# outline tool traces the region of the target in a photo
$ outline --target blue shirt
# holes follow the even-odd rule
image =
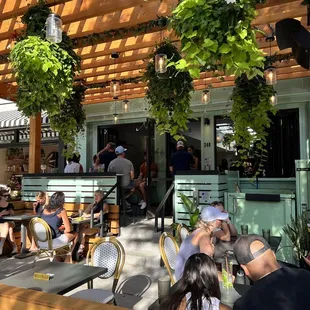
[[[176,173],[176,171],[180,171],[191,170],[191,164],[195,163],[194,162],[193,156],[188,152],[183,149],[179,149],[181,150],[177,150],[174,154],[172,154],[170,161],[170,165],[168,165],[173,167],[173,175],[177,174]]]

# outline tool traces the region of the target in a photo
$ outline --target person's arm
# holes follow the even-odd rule
[[[229,232],[230,230],[230,235],[233,237],[237,237],[238,235],[238,233],[235,227],[232,223],[229,218],[226,220],[227,225],[228,223]]]
[[[219,308],[221,310],[232,310],[232,308],[224,304],[220,303]]]
[[[64,228],[64,232],[67,233],[71,232],[71,227],[70,222],[68,218],[67,213],[65,209],[63,209],[60,214],[62,219]]]
[[[94,201],[93,203],[89,204],[85,210],[84,209],[83,216],[86,217],[90,216],[92,206],[93,207],[95,203]]]
[[[222,225],[221,226],[222,230],[217,231],[213,233],[213,237],[214,236],[220,240],[223,241],[230,241],[231,237],[230,232],[228,225],[225,221],[222,221]]]
[[[206,236],[208,235],[201,237],[200,241],[199,239],[199,244],[198,244],[200,249],[200,253],[204,253],[212,257],[214,254],[214,246],[211,242],[210,236]]]
[[[131,162],[130,173],[130,180],[133,180],[134,178],[134,168],[132,163]]]
[[[196,156],[194,159],[193,169],[197,170],[198,168],[198,162],[199,160]]]
[[[98,156],[102,153],[108,150],[109,150],[110,146],[110,144],[107,144],[102,150],[97,153],[97,157]]]
[[[0,213],[0,217],[7,215],[14,215],[14,208],[12,204],[10,202],[8,205],[8,209],[6,210],[1,211]]]

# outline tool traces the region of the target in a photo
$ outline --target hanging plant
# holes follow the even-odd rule
[[[182,132],[188,130],[187,124],[189,116],[193,112],[190,108],[191,98],[190,92],[193,92],[192,79],[188,72],[179,72],[173,65],[168,67],[166,73],[162,74],[158,74],[155,70],[155,66],[154,61],[150,61],[143,78],[148,84],[148,89],[146,95],[147,100],[150,104],[150,115],[156,120],[157,130],[160,134],[169,133],[176,140],[183,139]],[[157,48],[154,54],[150,55],[153,60],[156,54],[166,54],[168,59],[173,62],[180,61],[181,57],[175,45],[174,45],[169,42],[162,42]]]
[[[51,43],[45,40],[45,25],[47,17],[52,11],[46,4],[46,0],[39,0],[37,5],[30,7],[22,18],[22,22],[27,25],[26,30],[22,32],[18,38],[18,42],[14,47],[10,54],[10,58],[18,86],[17,101],[17,105],[20,111],[27,116],[35,115],[39,112],[46,111],[49,116],[52,129],[59,132],[60,137],[67,146],[63,153],[67,157],[71,157],[77,150],[76,137],[80,131],[84,131],[85,113],[81,103],[84,98],[85,87],[80,85],[73,88],[73,83],[75,74],[80,68],[81,58],[74,52],[72,41],[64,31],[62,34],[62,42],[58,44]]]
[[[72,91],[73,73],[72,69],[75,65],[74,59],[65,51],[56,44],[45,41],[37,36],[30,36],[27,38],[17,43],[12,50],[10,54],[10,58],[18,86],[17,103],[19,110],[23,112],[26,116],[30,116],[42,111],[57,112],[59,107],[66,99],[70,97]]]
[[[211,68],[215,66],[220,70],[224,71],[224,76],[234,75],[239,76],[244,73],[250,78],[263,74],[259,68],[263,68],[264,57],[258,47],[256,40],[256,31],[250,26],[256,15],[255,6],[257,1],[251,0],[240,0],[236,1],[220,0],[186,0],[181,2],[173,12],[171,22],[171,26],[179,37],[181,42],[182,47],[181,51],[184,59],[178,60],[176,68],[182,70],[188,70],[193,78],[199,78],[200,68],[205,67]]]
[[[73,87],[73,91],[71,97],[64,102],[60,107],[60,110],[55,113],[50,115],[50,123],[53,130],[58,131],[61,138],[64,143],[67,147],[63,151],[63,155],[68,158],[74,153],[78,147],[76,140],[71,138],[76,136],[78,132],[84,132],[84,125],[86,118],[85,112],[81,103],[84,100],[86,87],[82,85],[77,85]]]
[[[255,152],[255,156],[258,160],[258,169],[257,174],[260,172],[263,165],[263,158],[267,152],[266,145],[267,130],[270,126],[271,121],[269,117],[269,113],[276,114],[276,109],[271,103],[271,98],[275,93],[275,92],[272,86],[267,85],[265,79],[260,76],[259,75],[249,80],[245,74],[235,80],[235,85],[231,98],[233,102],[232,109],[230,116],[233,122],[234,134],[229,137],[225,137],[228,139],[227,144],[228,146],[231,142],[235,142],[241,160],[235,165],[239,166],[245,162],[254,148]]]

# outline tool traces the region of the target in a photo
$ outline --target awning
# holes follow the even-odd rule
[[[4,111],[0,112],[0,129],[7,128],[14,129],[14,127],[25,127],[29,126],[29,118],[24,116],[23,116],[21,112],[17,110],[13,110],[9,111]],[[46,112],[42,112],[41,116],[41,120],[42,124],[47,124],[49,123],[48,118],[48,116]]]

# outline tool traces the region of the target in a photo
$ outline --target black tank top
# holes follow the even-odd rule
[[[54,239],[61,236],[61,231],[60,233],[59,227],[63,225],[62,218],[57,216],[62,212],[63,208],[59,208],[59,209],[54,212],[55,213],[46,214],[44,213],[44,209],[41,213],[40,216],[50,227],[52,231],[52,238]]]

